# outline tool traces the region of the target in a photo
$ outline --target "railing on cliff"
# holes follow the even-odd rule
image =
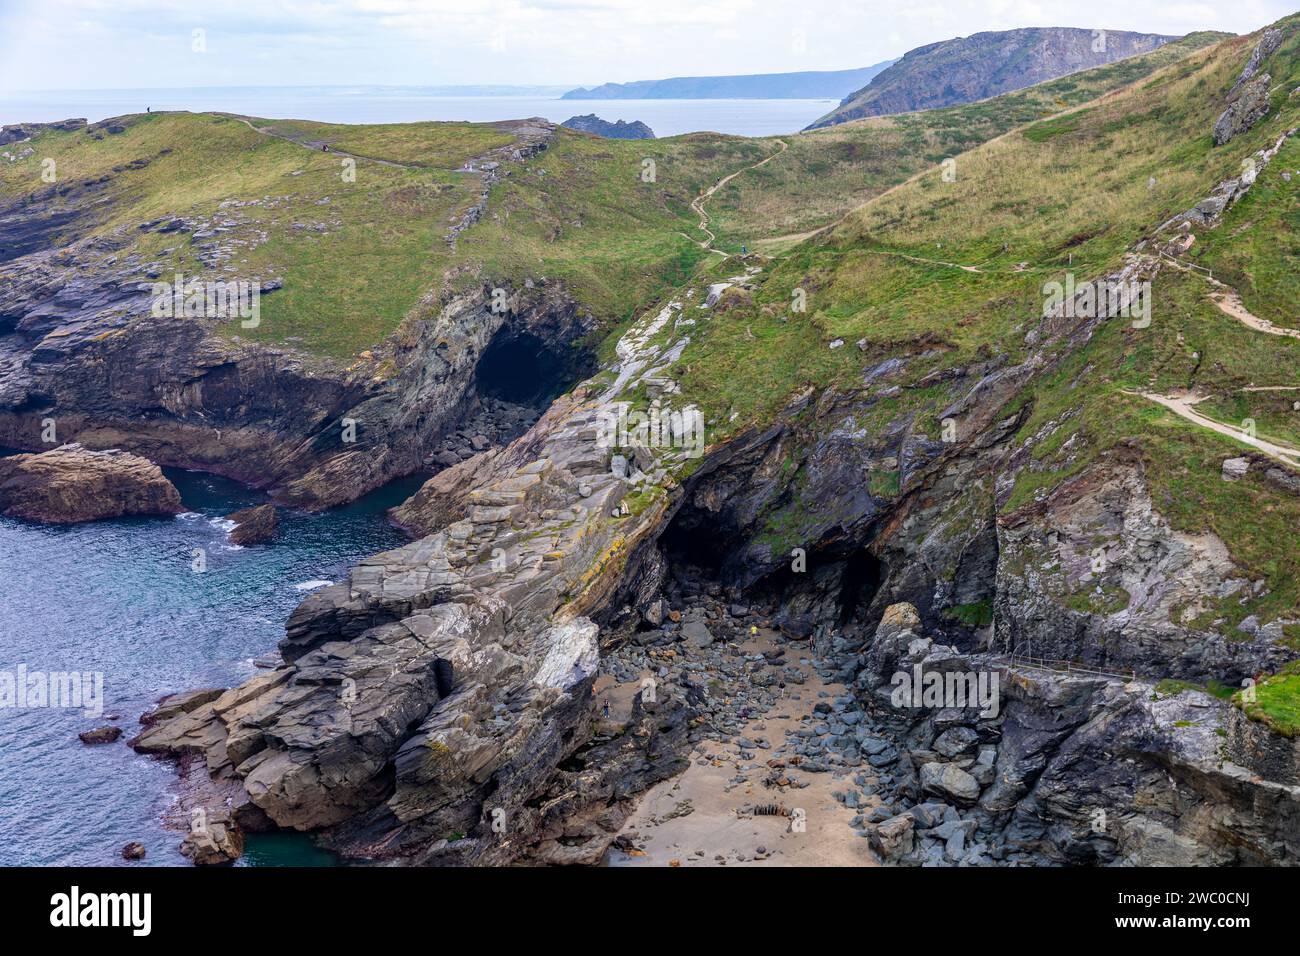
[[[1136,680],[1138,676],[1135,671],[1109,671],[1081,664],[1075,661],[1042,658],[1015,652],[998,655],[998,659],[1005,660],[1009,666],[1030,666],[1064,673],[1106,677],[1124,680]]]

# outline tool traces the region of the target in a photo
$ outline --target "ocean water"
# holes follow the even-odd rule
[[[0,672],[74,672],[103,675],[103,717],[54,707],[0,708],[0,865],[119,865],[121,845],[137,839],[147,847],[146,865],[185,864],[178,851],[180,835],[161,826],[177,777],[173,764],[134,753],[124,742],[139,731],[138,716],[166,693],[209,686],[229,686],[256,673],[253,658],[274,654],[288,615],[315,582],[337,580],[360,557],[395,546],[405,539],[385,521],[385,510],[413,492],[419,480],[397,482],[349,506],[318,514],[281,511],[279,536],[270,544],[242,549],[228,545],[222,515],[265,499],[261,494],[221,478],[168,469],[190,512],[176,518],[131,518],[63,526],[42,526],[0,517]],[[304,837],[289,834],[249,838],[245,865],[312,865],[330,860]],[[116,744],[82,745],[77,733],[102,725],[119,725],[125,733]],[[191,570],[196,548],[206,555],[207,571]]]
[[[793,134],[837,105],[834,99],[718,100],[560,100],[556,94],[491,96],[450,95],[445,88],[391,87],[234,87],[224,88],[19,92],[0,92],[0,123],[39,122],[82,116],[92,122],[122,114],[158,110],[221,111],[273,118],[287,118],[346,123],[375,123],[458,120],[480,122],[541,116],[558,123],[575,115],[593,113],[609,121],[644,121],[660,138],[699,130],[746,136]]]

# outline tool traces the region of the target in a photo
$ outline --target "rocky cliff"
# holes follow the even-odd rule
[[[594,113],[570,117],[560,125],[605,138],[622,139],[654,139],[654,133],[645,123],[638,121],[628,122],[621,119],[612,123],[601,118]]]
[[[1119,31],[1064,28],[1030,28],[1017,30],[980,33],[915,48],[872,79],[868,85],[846,96],[835,110],[808,126],[810,130],[866,117],[915,111],[972,102],[1040,83],[1060,76],[1145,53],[1177,38],[1170,36]]]
[[[1284,724],[1242,695],[1255,686],[1266,704],[1294,653],[1295,586],[1275,529],[1289,526],[1300,451],[1186,412],[1192,386],[1292,390],[1278,375],[1295,330],[1229,315],[1227,289],[1194,254],[1245,232],[1287,190],[1295,107],[1280,98],[1215,147],[1209,135],[1250,55],[1258,76],[1293,70],[1294,31],[1268,55],[1253,41],[1229,42],[1089,108],[1026,127],[961,158],[961,178],[920,177],[781,258],[717,258],[627,324],[598,371],[553,399],[539,384],[541,418],[513,441],[450,464],[393,514],[418,540],[367,560],[302,603],[286,625],[281,666],[240,686],[176,695],[147,716],[136,749],[180,760],[193,808],[223,811],[222,834],[277,827],[308,832],[352,861],[429,864],[594,863],[615,842],[638,793],[684,770],[705,738],[736,732],[749,706],[766,707],[810,668],[853,692],[798,702],[802,726],[763,783],[775,799],[798,797],[803,775],[830,774],[844,804],[862,808],[845,839],[862,839],[884,861],[924,864],[1294,863],[1297,853],[1295,756]],[[490,374],[492,347],[569,341],[582,323],[557,281],[513,290],[503,316],[481,288],[440,299],[434,321],[408,324],[385,346],[399,373],[378,383],[358,374],[332,407],[383,429],[383,446],[305,458],[279,486],[287,501],[326,497],[317,489],[362,484],[421,446],[406,434]],[[1125,300],[1092,297],[1092,283],[1046,305],[1044,279],[1068,267],[1106,286],[1159,290],[1160,322],[1136,322]],[[41,376],[31,340],[12,366],[22,393],[11,420],[43,411],[61,378]],[[618,732],[598,709],[595,681],[628,684],[651,676],[654,695],[638,694]],[[1072,189],[1121,190],[1127,202],[1034,207],[1064,167]],[[762,624],[782,642],[759,656],[708,650]],[[13,325],[45,350],[79,331],[51,337],[36,306]],[[67,377],[100,375],[104,344],[91,335],[88,367]],[[77,400],[112,401],[106,378]],[[738,760],[748,767],[760,742],[744,737]],[[157,344],[164,370],[184,360]],[[706,221],[707,186],[690,207]],[[497,376],[518,374],[509,348]],[[1243,203],[1251,218],[1222,229]],[[300,375],[320,388],[334,375]]]
[[[227,203],[214,218],[165,218],[107,228],[118,175],[95,181],[67,181],[7,203],[0,199],[0,244],[5,262],[0,291],[0,444],[37,449],[53,423],[58,439],[96,448],[121,447],[167,465],[213,471],[268,490],[280,502],[317,509],[347,502],[392,479],[442,462],[451,433],[480,416],[489,433],[499,419],[508,438],[539,413],[534,406],[581,370],[581,356],[570,346],[590,330],[591,319],[558,282],[530,281],[521,289],[483,275],[461,275],[458,289],[430,290],[410,321],[351,363],[285,345],[264,344],[229,332],[225,316],[157,314],[154,283],[171,280],[167,257],[187,245],[201,249],[209,280],[227,280],[239,243],[223,240],[222,234],[239,226],[239,212]],[[554,377],[498,408],[482,357],[521,347]],[[545,147],[553,127],[521,125],[515,141],[482,161],[490,167],[519,166]],[[280,277],[260,279],[260,295],[282,294]]]

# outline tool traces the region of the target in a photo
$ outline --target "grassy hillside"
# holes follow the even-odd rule
[[[711,200],[709,208],[717,224],[721,248],[739,252],[742,243],[762,251],[776,251],[794,244],[788,237],[825,227],[856,206],[923,171],[1020,126],[1078,106],[1133,83],[1223,38],[1226,34],[1196,33],[1145,55],[1079,73],[979,103],[858,121],[781,138],[791,147],[778,160],[732,181]]]
[[[461,170],[467,162],[515,141],[505,124],[434,123],[348,126],[206,114],[170,113],[128,117],[75,132],[46,132],[12,151],[31,146],[32,155],[0,163],[0,200],[32,200],[77,213],[59,244],[91,236],[112,237],[119,259],[136,250],[163,273],[226,279],[281,279],[284,287],[263,298],[261,326],[253,331],[232,326],[228,334],[283,344],[344,360],[381,341],[448,280],[517,282],[540,275],[564,279],[605,329],[625,318],[661,289],[682,281],[706,255],[690,203],[709,183],[768,154],[770,143],[709,134],[642,143],[605,141],[560,129],[549,150],[526,165],[507,164],[511,173],[494,188],[486,218],[461,237],[454,252],[445,236],[480,199],[482,176]],[[143,231],[141,225],[161,219],[187,221],[181,232]],[[53,159],[58,180],[53,189],[41,180],[42,160]],[[655,162],[653,181],[642,179],[646,159]],[[203,261],[214,245],[222,251],[217,263]]]
[[[862,373],[886,355],[910,355],[898,394],[879,398],[870,413],[882,423],[910,412],[916,428],[938,435],[937,413],[956,397],[940,385],[915,385],[935,369],[994,359],[1011,366],[1042,350],[1029,335],[1043,310],[1043,284],[1073,271],[1081,283],[1119,267],[1123,255],[1163,222],[1209,195],[1215,184],[1240,172],[1242,161],[1300,122],[1300,98],[1288,95],[1300,82],[1300,17],[1282,22],[1290,36],[1268,64],[1276,85],[1273,112],[1253,130],[1216,149],[1209,132],[1257,38],[1230,40],[1164,67],[1137,83],[1071,111],[1024,127],[957,157],[953,182],[938,167],[874,199],[832,229],[773,262],[754,292],[738,294],[704,324],[677,368],[686,395],[704,405],[717,437],[768,418],[808,384],[863,391]],[[1022,474],[1007,508],[1029,502],[1123,445],[1141,453],[1156,505],[1177,528],[1218,533],[1240,565],[1270,583],[1267,593],[1245,604],[1225,599],[1215,616],[1227,634],[1248,614],[1282,617],[1300,607],[1300,557],[1279,546],[1300,522],[1300,500],[1268,484],[1254,471],[1240,483],[1219,480],[1221,461],[1246,449],[1131,392],[1194,389],[1215,398],[1205,411],[1231,421],[1254,417],[1259,434],[1294,440],[1298,417],[1282,392],[1245,390],[1296,386],[1300,341],[1247,328],[1215,307],[1206,279],[1167,267],[1155,279],[1152,325],[1136,330],[1125,320],[1107,322],[1089,345],[1013,401],[1029,411],[1018,440],[1032,443],[1033,467]],[[1295,227],[1300,158],[1292,143],[1263,175],[1256,191],[1200,242],[1197,255],[1271,320],[1294,327]],[[800,315],[789,308],[796,289],[806,291],[809,311]]]

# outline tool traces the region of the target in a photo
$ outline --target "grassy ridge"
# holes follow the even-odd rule
[[[1192,34],[1151,53],[1079,73],[985,101],[940,109],[861,120],[781,138],[789,145],[789,151],[765,167],[734,180],[709,203],[715,216],[722,248],[738,252],[742,243],[766,251],[783,248],[787,243],[772,244],[771,238],[801,233],[827,226],[851,209],[949,157],[955,157],[1013,129],[1082,104],[1129,85],[1228,36],[1205,32]]]
[[[1256,39],[1242,37],[1199,52],[1075,111],[1025,127],[958,156],[952,182],[936,168],[868,202],[839,225],[773,263],[756,290],[703,324],[677,369],[685,394],[701,403],[718,436],[764,421],[807,385],[863,390],[862,373],[886,355],[911,356],[896,394],[878,397],[867,413],[881,424],[903,415],[929,434],[937,432],[936,414],[957,396],[940,387],[914,387],[929,371],[995,358],[1014,365],[1040,348],[1030,336],[1044,303],[1043,284],[1073,271],[1081,283],[1119,267],[1123,254],[1164,221],[1207,196],[1217,183],[1239,173],[1241,161],[1300,121],[1300,104],[1286,94],[1300,82],[1300,40],[1292,17],[1287,41],[1267,64],[1279,86],[1272,115],[1225,147],[1215,148],[1209,133]],[[1267,592],[1244,604],[1225,598],[1198,623],[1242,640],[1235,626],[1250,613],[1265,621],[1296,614],[1300,604],[1300,558],[1280,546],[1300,522],[1300,501],[1267,483],[1255,470],[1239,483],[1219,480],[1220,463],[1244,447],[1126,391],[1192,388],[1222,396],[1224,419],[1252,410],[1260,434],[1285,439],[1297,433],[1296,416],[1278,393],[1244,391],[1252,387],[1299,384],[1300,341],[1258,333],[1225,316],[1208,298],[1209,286],[1196,276],[1166,267],[1155,281],[1152,325],[1136,330],[1125,319],[1107,323],[1088,346],[1014,400],[1029,411],[1019,442],[1033,441],[1033,465],[1019,476],[1007,508],[1029,503],[1124,445],[1141,455],[1155,505],[1178,530],[1218,534],[1243,570],[1268,582]],[[1226,223],[1203,238],[1203,260],[1244,283],[1243,290],[1265,315],[1280,322],[1296,272],[1292,267],[1294,206],[1296,156],[1290,146]],[[797,289],[807,292],[807,313],[790,308]]]
[[[636,142],[604,140],[560,128],[549,149],[522,167],[511,163],[492,193],[486,218],[462,235],[454,252],[444,237],[480,198],[481,175],[461,171],[467,161],[514,141],[502,124],[432,123],[350,126],[211,114],[168,113],[123,118],[124,132],[108,134],[101,130],[42,134],[33,141],[34,154],[17,162],[0,162],[0,197],[19,199],[49,188],[40,180],[41,160],[55,159],[60,186],[102,180],[93,207],[76,191],[53,198],[52,209],[71,208],[82,216],[63,239],[114,234],[167,272],[232,279],[283,279],[283,288],[264,298],[261,327],[251,331],[232,325],[227,333],[347,360],[390,335],[407,316],[425,314],[449,275],[464,286],[487,279],[514,284],[539,276],[561,279],[605,331],[633,315],[655,296],[686,281],[702,260],[717,257],[703,248],[691,201],[718,178],[770,155],[773,143],[708,134]],[[217,271],[202,266],[199,242],[137,231],[139,224],[164,217],[181,217],[217,227],[217,241],[233,253]]]

